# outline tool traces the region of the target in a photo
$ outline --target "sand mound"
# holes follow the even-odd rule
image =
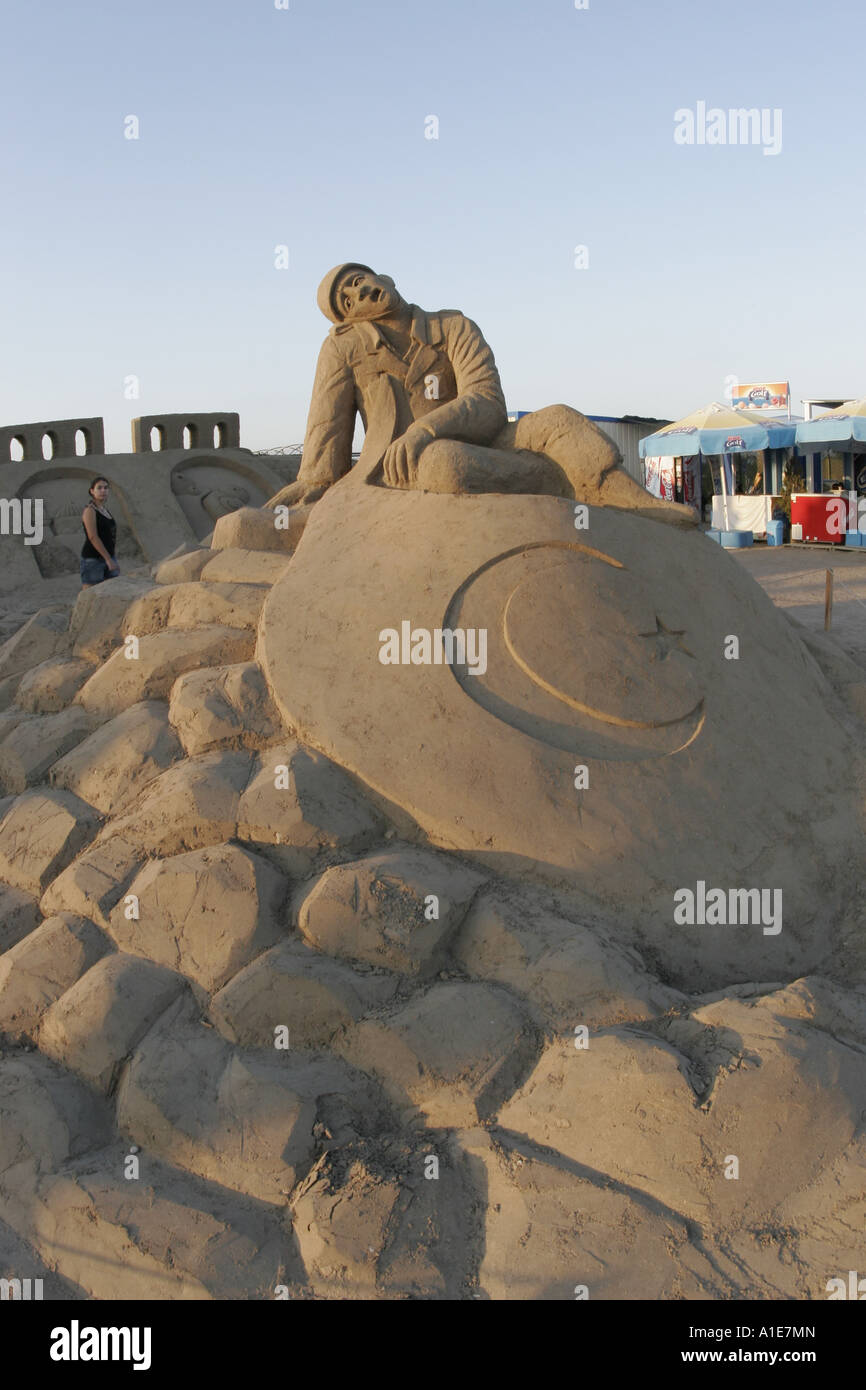
[[[338,487],[275,533],[269,514],[249,511],[218,523],[213,548],[162,562],[155,582],[117,581],[83,593],[72,612],[38,613],[0,649],[0,677],[10,692],[0,742],[0,1230],[64,1298],[570,1298],[582,1284],[593,1298],[814,1298],[858,1263],[866,1157],[858,1118],[866,1107],[866,970],[850,905],[861,875],[858,728],[839,694],[850,672],[832,647],[813,655],[753,582],[705,538],[613,511],[590,510],[588,530],[575,530],[573,505],[553,497],[454,497]],[[782,890],[782,918],[731,924],[676,921],[675,893],[710,888]],[[382,663],[382,632],[451,629],[487,631],[486,663]],[[792,757],[778,731],[782,705],[786,727],[806,731]]]

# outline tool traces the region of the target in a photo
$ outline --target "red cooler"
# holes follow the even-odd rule
[[[801,524],[803,541],[818,541],[828,543],[844,544],[847,525],[847,499],[828,494],[819,495],[807,494],[793,494],[791,500],[791,525]],[[839,505],[840,501],[846,510],[842,511]]]

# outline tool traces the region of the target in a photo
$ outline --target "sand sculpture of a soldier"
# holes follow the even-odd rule
[[[691,508],[653,498],[621,467],[621,456],[613,443],[589,419],[565,405],[549,406],[509,424],[501,384],[492,351],[475,323],[456,310],[429,313],[403,300],[392,279],[358,263],[343,263],[324,276],[318,291],[319,308],[334,324],[320,351],[298,479],[271,499],[270,506],[318,501],[328,487],[350,472],[359,482],[432,492],[465,493],[490,492],[543,493],[568,497],[596,506],[621,508],[676,525],[693,526],[698,518]],[[362,456],[352,470],[352,445],[357,411],[365,427]]]

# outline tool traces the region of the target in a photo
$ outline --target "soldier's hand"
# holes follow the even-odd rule
[[[383,467],[385,480],[390,486],[401,487],[410,487],[415,483],[420,455],[430,440],[428,432],[412,426],[406,433],[390,445],[383,458]]]

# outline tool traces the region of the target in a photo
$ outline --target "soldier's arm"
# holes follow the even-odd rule
[[[430,438],[447,438],[488,445],[507,422],[507,413],[499,375],[492,351],[475,323],[461,314],[450,314],[443,317],[442,322],[448,356],[455,374],[457,397],[425,415],[414,427],[428,432]]]
[[[310,487],[331,484],[348,472],[351,466],[356,409],[354,376],[330,336],[323,345],[319,355],[308,418],[298,482]]]

